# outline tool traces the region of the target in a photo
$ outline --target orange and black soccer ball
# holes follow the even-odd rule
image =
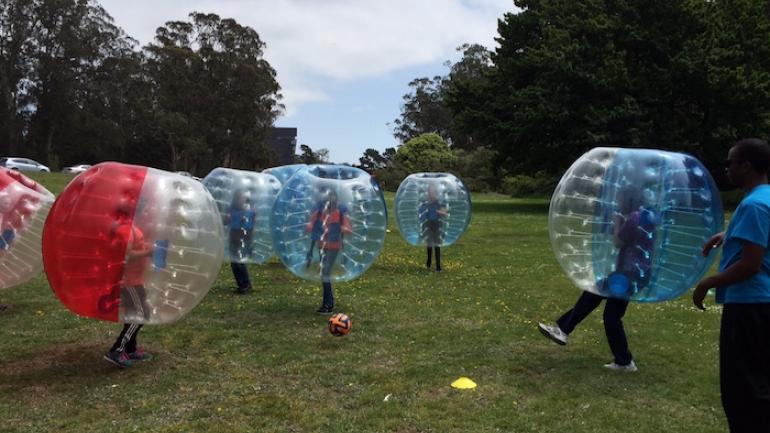
[[[342,313],[338,313],[329,318],[328,324],[328,328],[330,333],[335,336],[342,336],[347,335],[350,331],[352,326],[352,322],[348,316]]]

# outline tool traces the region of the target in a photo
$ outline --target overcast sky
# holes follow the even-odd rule
[[[399,115],[402,97],[408,90],[408,82],[417,77],[447,74],[442,62],[459,58],[454,48],[464,43],[478,43],[492,49],[496,46],[497,21],[504,13],[516,10],[511,0],[174,0],[99,0],[118,25],[143,45],[151,41],[157,27],[170,20],[185,20],[191,11],[217,14],[254,28],[266,44],[265,57],[277,71],[286,109],[276,126],[298,127],[298,144],[306,144],[315,149],[328,148],[333,162],[356,162],[366,148],[371,147],[381,151],[397,144],[388,125]]]

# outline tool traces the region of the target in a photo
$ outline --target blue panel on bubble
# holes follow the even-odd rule
[[[269,168],[262,171],[263,173],[268,174],[275,176],[282,185],[286,183],[296,172],[303,168],[308,166],[305,164],[293,164],[291,165],[287,165]]]
[[[380,188],[365,171],[348,166],[330,165],[312,165],[300,169],[284,184],[272,210],[271,225],[274,249],[281,260],[290,271],[301,278],[319,281],[348,281],[360,275],[375,261],[384,243],[387,223],[386,208]]]
[[[711,176],[698,160],[688,155],[657,150],[637,149],[595,148],[586,153],[574,163],[561,179],[552,197],[549,213],[549,233],[557,259],[573,282],[581,289],[605,296],[640,301],[661,301],[676,298],[693,286],[708,269],[716,256],[713,252],[706,258],[701,256],[702,245],[713,235],[723,229],[724,216],[719,193]]]
[[[452,245],[464,232],[468,226],[471,218],[471,205],[470,194],[464,184],[454,175],[447,173],[416,173],[407,177],[400,185],[396,194],[395,203],[395,212],[400,232],[406,241],[412,245],[419,246],[436,246],[440,247]]]

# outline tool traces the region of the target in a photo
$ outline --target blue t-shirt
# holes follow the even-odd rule
[[[250,209],[248,210],[231,210],[230,217],[230,225],[229,223],[230,230],[242,230],[247,232],[251,232],[254,229],[255,211]]]
[[[746,280],[716,289],[716,303],[770,303],[770,250],[768,246],[770,242],[770,185],[760,185],[749,192],[743,199],[733,215],[725,235],[722,254],[719,266],[720,273],[740,259],[742,252],[742,242],[750,242],[765,248],[760,271]]]
[[[430,221],[435,221],[439,220],[439,211],[446,207],[445,203],[440,201],[427,201],[429,202],[422,203],[418,211],[419,218],[421,222]]]

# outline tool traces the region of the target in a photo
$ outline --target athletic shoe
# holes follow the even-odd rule
[[[235,294],[239,294],[241,295],[248,294],[251,292],[252,288],[253,287],[249,286],[244,288],[238,287],[234,288],[234,290],[233,290]]]
[[[566,345],[568,341],[568,335],[561,330],[558,325],[546,325],[542,323],[538,323],[538,327],[541,333],[548,338],[560,345]]]
[[[148,361],[152,359],[153,355],[147,352],[142,348],[138,348],[133,352],[127,353],[128,359],[131,361]]]
[[[127,368],[131,366],[132,362],[130,359],[128,354],[124,352],[111,351],[104,355],[104,359],[109,362],[121,368]]]
[[[639,371],[634,361],[632,360],[629,364],[625,365],[621,365],[614,362],[609,363],[604,365],[604,367],[613,370],[618,371],[635,372]]]
[[[331,307],[325,306],[321,306],[316,312],[317,314],[324,315],[329,315],[333,314],[333,308]]]

